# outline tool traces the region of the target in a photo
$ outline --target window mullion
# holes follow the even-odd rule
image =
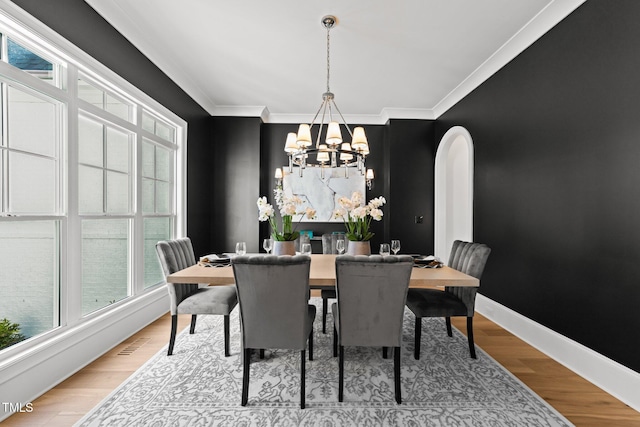
[[[62,238],[61,264],[63,267],[61,271],[61,320],[62,324],[72,325],[80,322],[82,315],[81,311],[82,301],[82,267],[80,262],[81,256],[81,219],[79,215],[79,113],[77,98],[77,91],[74,83],[77,78],[77,67],[70,65],[67,72],[69,96],[69,102],[67,108],[67,143],[66,152],[67,156],[66,193],[65,207],[67,215],[66,228],[62,227],[63,231]]]

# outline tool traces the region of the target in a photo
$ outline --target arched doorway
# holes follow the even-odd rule
[[[443,262],[447,263],[453,241],[457,239],[469,241],[473,241],[473,142],[470,134],[464,127],[455,126],[444,134],[437,151],[435,161],[435,181],[434,252]]]

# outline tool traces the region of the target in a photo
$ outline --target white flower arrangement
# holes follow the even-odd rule
[[[369,241],[375,234],[369,231],[370,224],[372,219],[379,221],[383,218],[383,213],[380,208],[386,203],[386,199],[382,196],[372,199],[366,204],[364,204],[364,196],[359,192],[354,192],[350,199],[346,197],[342,197],[338,199],[338,203],[341,207],[333,212],[333,218],[342,219],[345,225],[347,238],[351,241]]]
[[[285,196],[282,188],[279,184],[274,190],[274,196],[282,221],[282,230],[279,232],[276,222],[274,207],[268,203],[266,196],[259,197],[257,202],[259,217],[259,221],[263,222],[268,220],[270,224],[272,232],[272,238],[276,241],[292,241],[298,239],[299,233],[295,229],[301,220],[305,217],[309,219],[315,219],[316,211],[308,206],[304,210],[298,211],[299,207],[303,204],[303,200],[296,196],[289,198]],[[294,228],[293,220],[293,215],[302,215],[299,221]]]

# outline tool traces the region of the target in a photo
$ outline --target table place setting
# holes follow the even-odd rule
[[[231,265],[231,260],[229,256],[225,254],[220,255],[214,254],[211,254],[204,256],[199,259],[199,265],[206,267],[225,267]]]
[[[421,268],[440,268],[444,265],[439,258],[433,255],[426,256],[420,255],[412,255],[414,260],[414,267]]]

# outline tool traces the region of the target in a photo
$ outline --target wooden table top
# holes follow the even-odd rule
[[[439,268],[413,268],[409,288],[437,288],[448,286],[479,287],[478,279],[446,266]],[[168,283],[208,283],[212,285],[224,285],[235,284],[232,266],[220,267],[207,267],[197,264],[167,276]],[[311,287],[335,285],[336,276],[335,271],[335,255],[311,254],[310,276],[309,283]]]

